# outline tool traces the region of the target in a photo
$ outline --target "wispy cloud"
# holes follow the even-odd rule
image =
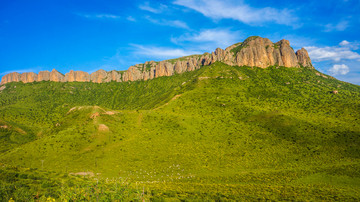
[[[338,44],[341,46],[346,46],[350,44],[350,42],[346,40],[344,40]]]
[[[349,26],[349,22],[345,20],[343,20],[336,24],[327,24],[323,27],[325,27],[324,31],[327,32],[338,31],[342,31],[346,30]]]
[[[129,21],[136,22],[136,19],[133,17],[132,16],[128,16],[126,19]]]
[[[126,52],[127,48],[121,47],[119,47],[116,51],[114,55],[106,57],[104,57],[101,61],[97,61],[93,63],[86,64],[86,70],[89,74],[96,71],[102,69],[106,71],[117,70],[126,70],[132,65],[140,63],[140,62],[131,57],[124,56],[124,52]]]
[[[153,58],[160,59],[168,59],[185,56],[196,54],[200,54],[200,52],[196,51],[180,49],[176,48],[162,47],[150,46],[146,46],[135,44],[131,44],[134,48],[133,54],[144,56],[149,56]]]
[[[40,69],[44,69],[40,67],[35,67],[37,68],[22,69],[8,71],[2,72],[0,72],[0,76],[4,76],[4,75],[15,72],[20,73],[31,72],[38,73],[36,72]]]
[[[161,4],[157,7],[153,7],[149,5],[151,4],[148,2],[146,2],[140,5],[139,6],[140,9],[143,10],[158,14],[159,13],[161,13],[169,7],[165,6],[167,5]]]
[[[211,18],[215,20],[226,19],[231,19],[235,20],[251,25],[259,25],[269,22],[273,22],[279,24],[290,25],[295,27],[294,23],[297,21],[297,17],[293,15],[291,10],[285,9],[281,10],[269,7],[261,8],[255,8],[250,6],[246,4],[242,1],[233,1],[225,0],[221,1],[215,0],[176,0],[172,3],[179,5],[189,8],[201,13],[205,16]]]
[[[342,41],[339,45],[341,46],[334,46],[330,47],[330,46],[323,47],[319,47],[313,46],[305,47],[308,51],[311,58],[315,61],[333,61],[337,62],[341,60],[347,59],[348,60],[360,60],[360,56],[357,52],[353,51],[358,47],[356,46],[355,46],[349,42]]]
[[[358,50],[360,46],[360,43],[357,41],[350,42],[346,40],[343,40],[343,41],[339,43],[340,46],[345,47],[352,50]]]
[[[347,75],[345,74],[349,73],[350,70],[348,66],[344,64],[334,64],[336,65],[332,65],[334,66],[328,70],[329,73],[334,76],[341,75]]]
[[[160,19],[160,20],[152,18],[153,17],[147,16],[145,18],[152,23],[155,24],[163,26],[167,26],[179,28],[186,29],[190,29],[186,23],[182,21],[178,20],[170,20]]]
[[[186,41],[200,43],[211,43],[219,47],[219,46],[223,47],[231,45],[239,41],[240,37],[240,32],[238,31],[234,31],[234,32],[227,29],[208,29],[192,34],[186,34],[179,37],[174,37],[170,40],[174,43],[177,43]]]
[[[94,19],[119,19],[122,17],[120,16],[119,16],[111,14],[87,14],[77,13],[77,15],[85,18]]]

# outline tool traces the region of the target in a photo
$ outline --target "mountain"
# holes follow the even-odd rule
[[[132,82],[56,82],[46,81],[25,83],[13,82],[4,84],[0,91],[0,201],[37,199],[43,197],[44,202],[50,197],[60,200],[78,200],[127,201],[142,200],[165,201],[169,200],[196,201],[257,201],[261,200],[284,201],[360,201],[360,86],[340,81],[313,68],[304,50],[300,50],[297,54],[302,61],[307,58],[306,66],[292,63],[294,57],[273,57],[296,67],[274,66],[261,67],[230,65],[225,60],[212,62],[194,70],[168,76],[161,76],[147,80],[142,79]],[[256,58],[269,58],[267,54],[259,54],[249,46],[238,44],[223,51],[239,56],[239,64],[246,52]],[[281,46],[287,46],[287,41],[279,42],[270,50],[282,52]],[[265,44],[266,39],[251,37],[248,42]],[[185,57],[167,61],[175,64],[187,61]],[[73,71],[69,77],[86,79]],[[214,51],[220,54],[207,54],[199,57],[215,55],[224,58],[219,51]],[[43,73],[42,78],[51,77],[48,73]],[[61,74],[54,71],[54,75],[61,79]],[[258,60],[248,59],[255,64]]]
[[[47,71],[41,71],[38,75],[32,72],[19,74],[15,72],[5,75],[2,79],[1,84],[5,84],[11,82],[17,82],[21,81],[25,83],[39,81],[76,82],[90,82],[101,83],[113,81],[120,82],[124,81],[146,80],[164,76],[168,76],[198,69],[202,66],[212,64],[218,61],[230,65],[258,67],[265,68],[273,65],[288,67],[312,67],[311,61],[306,50],[302,48],[295,53],[291,47],[289,41],[283,39],[275,44],[268,39],[255,36],[253,36],[246,39],[244,42],[235,44],[225,49],[218,48],[210,54],[206,53],[202,55],[187,56],[181,58],[156,62],[152,61],[132,66],[126,71],[111,71],[107,72],[103,70],[98,70],[90,75],[86,72],[72,70],[64,75],[60,73],[55,69],[51,72]]]

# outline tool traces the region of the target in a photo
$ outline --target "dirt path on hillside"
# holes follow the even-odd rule
[[[181,94],[177,95],[175,95],[170,101],[158,107],[153,109],[153,110],[157,110],[169,104],[169,102],[175,100],[179,97],[183,95]]]

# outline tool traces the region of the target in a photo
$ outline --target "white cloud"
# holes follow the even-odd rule
[[[120,19],[121,17],[116,15],[110,14],[79,14],[79,13],[76,15],[86,18],[102,19]]]
[[[348,40],[344,40],[338,44],[340,45],[340,46],[348,48],[352,50],[356,50],[359,49],[360,43],[356,41],[352,42],[346,41]]]
[[[136,22],[136,19],[133,17],[132,16],[128,16],[126,19],[129,21]]]
[[[106,71],[117,70],[126,70],[132,65],[141,63],[136,59],[132,58],[125,55],[128,51],[128,49],[123,47],[119,47],[116,51],[114,55],[110,56],[106,56],[102,58],[102,60],[97,61],[93,61],[82,65],[81,67],[77,67],[78,70],[82,69],[82,70],[87,72],[90,74],[98,70],[102,69]]]
[[[335,24],[329,24],[325,25],[325,30],[324,30],[325,32],[338,31],[343,31],[347,29],[349,25],[349,22],[344,20],[345,21],[340,21],[339,23],[334,25]]]
[[[208,29],[194,34],[186,34],[176,38],[177,37],[171,38],[172,42],[177,43],[185,41],[196,42],[202,43],[203,42],[208,42],[212,43],[218,47],[220,46],[225,47],[234,44],[234,43],[239,42],[240,34],[238,31],[233,32],[225,29]]]
[[[177,20],[171,20],[159,19],[161,20],[151,18],[150,16],[146,16],[146,19],[152,23],[163,26],[168,26],[180,28],[187,29],[189,29],[188,25],[185,22]]]
[[[162,4],[160,4],[158,8],[151,7],[149,3],[150,2],[146,2],[143,4],[139,5],[139,8],[142,10],[148,11],[154,13],[161,13],[168,8],[166,5]]]
[[[321,47],[309,46],[310,47],[305,47],[308,51],[311,59],[315,61],[327,61],[331,60],[337,62],[344,59],[353,60],[360,60],[360,56],[358,53],[351,50],[351,47],[345,46],[337,47],[339,46],[328,47],[330,46],[325,47]]]
[[[290,25],[294,25],[293,23],[297,21],[297,17],[293,16],[292,11],[285,9],[281,10],[269,7],[261,8],[253,8],[246,4],[242,1],[233,1],[225,0],[221,1],[215,0],[176,0],[172,3],[179,5],[189,8],[201,13],[205,16],[216,20],[225,19],[231,19],[243,22],[244,23],[252,25],[257,24],[263,24],[267,22],[273,22],[279,24]]]
[[[340,64],[342,65],[334,64],[332,68],[328,70],[329,73],[334,76],[339,75],[346,75],[350,71],[348,66],[344,64]]]
[[[185,56],[196,54],[200,54],[200,52],[194,51],[185,50],[181,49],[177,49],[165,47],[144,46],[142,45],[132,44],[132,45],[135,49],[133,53],[137,55],[148,56],[150,56],[157,59],[168,59]]]
[[[344,40],[338,44],[341,46],[346,46],[350,44],[351,43],[346,40]]]
[[[120,18],[120,16],[109,14],[98,14],[94,16],[97,18],[105,18],[116,19]]]

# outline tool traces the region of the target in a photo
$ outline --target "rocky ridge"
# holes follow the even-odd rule
[[[295,52],[290,45],[289,41],[284,39],[273,44],[269,39],[253,36],[246,39],[244,42],[235,44],[225,49],[217,48],[214,52],[201,55],[195,55],[157,62],[151,61],[129,67],[127,71],[117,71],[113,70],[108,72],[104,70],[99,70],[90,74],[86,72],[72,70],[64,75],[54,69],[51,72],[47,71],[41,71],[37,74],[32,72],[20,74],[16,72],[11,73],[4,76],[1,81],[1,85],[11,82],[22,82],[26,83],[38,81],[73,82],[90,82],[101,83],[114,81],[118,82],[122,82],[140,80],[146,80],[164,76],[168,76],[198,69],[205,65],[209,65],[215,62],[219,61],[229,65],[246,66],[266,68],[270,66],[299,67],[308,67],[313,68],[308,52],[303,48]]]

